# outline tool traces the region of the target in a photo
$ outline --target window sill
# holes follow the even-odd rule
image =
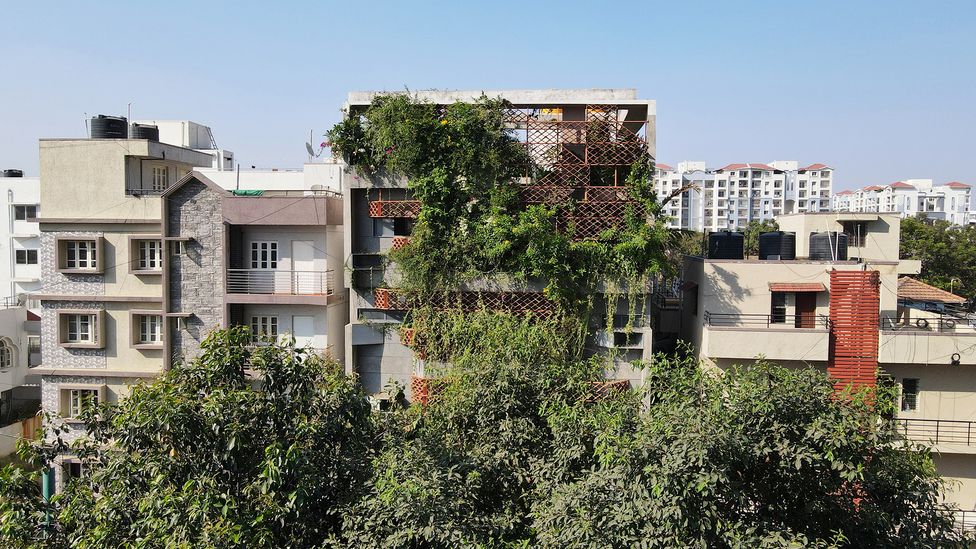
[[[132,345],[132,349],[141,350],[163,350],[164,347],[162,343],[136,343]]]
[[[60,345],[62,348],[91,349],[103,349],[104,347],[102,344],[96,343],[66,342],[61,342]]]
[[[155,276],[162,276],[162,269],[133,269],[129,272],[136,275]]]
[[[63,274],[103,274],[102,270],[97,268],[95,269],[79,269],[75,268],[71,269],[65,268],[60,268],[56,270]]]

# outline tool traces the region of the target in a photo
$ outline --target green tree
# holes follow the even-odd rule
[[[649,406],[634,430],[603,452],[598,465],[567,482],[553,482],[533,508],[536,542],[545,547],[948,547],[958,542],[950,517],[939,509],[940,481],[926,452],[899,442],[879,413],[890,406],[891,395],[862,392],[837,398],[829,378],[813,369],[793,370],[762,363],[716,376],[692,361],[659,363],[647,373],[653,382]]]
[[[759,236],[764,233],[779,230],[778,223],[774,220],[750,220],[744,231],[744,252],[746,256],[756,256],[759,252]]]
[[[921,261],[922,266],[920,277],[926,283],[968,298],[976,297],[976,226],[958,226],[942,220],[929,221],[917,218],[907,218],[901,221],[900,254],[902,259],[916,259]]]
[[[358,494],[358,486],[367,476],[375,437],[369,404],[356,381],[345,376],[340,365],[289,345],[252,348],[247,329],[216,330],[204,341],[201,358],[175,367],[156,381],[135,386],[128,398],[88,419],[89,438],[70,447],[87,464],[82,478],[70,483],[48,508],[29,502],[30,487],[19,471],[8,467],[0,476],[0,546],[30,547],[310,547],[339,532],[344,506]],[[33,453],[33,459],[49,460],[53,455],[70,449],[61,441]],[[51,526],[43,527],[44,511],[50,511]]]

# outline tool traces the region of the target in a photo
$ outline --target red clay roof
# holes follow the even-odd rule
[[[820,170],[825,169],[833,169],[829,166],[821,163],[815,163],[808,166],[799,169],[798,171]]]
[[[888,185],[893,188],[909,188],[914,189],[914,186],[911,185],[907,183],[900,181]]]
[[[897,296],[900,299],[915,301],[941,303],[954,303],[952,304],[964,303],[967,299],[935,287],[910,277],[903,277],[898,280]]]
[[[811,283],[776,282],[770,282],[769,287],[770,291],[775,292],[819,292],[826,291],[826,288],[824,284],[819,282]]]
[[[656,169],[666,171],[673,171],[672,167],[666,164],[660,163],[656,163],[655,166]]]
[[[774,171],[775,169],[769,165],[758,163],[733,163],[719,169],[718,171],[724,171],[735,170],[748,169],[768,171]]]
[[[883,190],[883,187],[875,185],[871,185],[873,186],[868,186],[863,188],[863,190],[868,191],[878,191]]]
[[[845,190],[837,193],[835,194],[838,195],[847,195],[852,194],[854,193],[850,190]]]
[[[33,311],[28,310],[27,313],[27,320],[30,321],[37,321],[41,320],[41,317],[35,313],[31,312]]]
[[[969,188],[972,186],[967,184],[956,181],[954,181],[946,184],[946,186],[954,188]]]

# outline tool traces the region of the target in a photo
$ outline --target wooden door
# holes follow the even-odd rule
[[[814,292],[797,292],[795,295],[796,318],[795,327],[800,328],[816,328],[816,300],[817,294]]]

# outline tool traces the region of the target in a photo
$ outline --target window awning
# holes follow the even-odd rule
[[[777,292],[822,292],[827,290],[824,284],[819,282],[811,283],[778,282],[777,282],[770,282],[769,287],[770,291]]]

